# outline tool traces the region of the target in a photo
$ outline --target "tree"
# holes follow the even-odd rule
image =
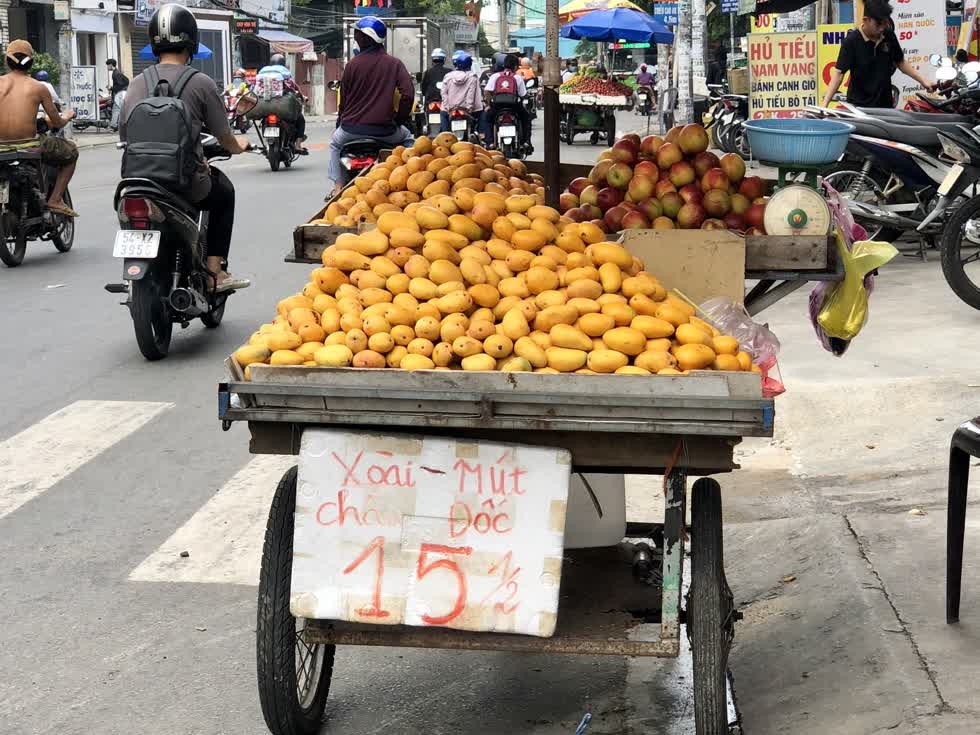
[[[575,57],[585,60],[594,60],[597,56],[597,44],[591,41],[583,40],[576,45],[575,52]]]
[[[478,53],[481,58],[492,58],[497,52],[489,43],[482,24],[478,25]]]

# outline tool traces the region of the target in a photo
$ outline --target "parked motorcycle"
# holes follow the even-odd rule
[[[72,129],[82,131],[90,127],[107,128],[110,126],[113,106],[113,98],[108,90],[100,90],[98,102],[98,119],[82,119],[76,118],[72,120]]]
[[[199,318],[207,328],[216,328],[221,324],[227,300],[233,291],[216,292],[206,264],[207,250],[206,238],[209,214],[148,179],[123,179],[117,187],[113,201],[121,227],[114,240],[113,257],[123,258],[123,282],[106,284],[105,291],[128,296],[121,304],[129,308],[139,349],[147,360],[160,360],[168,354],[174,322],[186,327],[192,318]],[[212,136],[205,136],[203,153],[209,162],[227,159],[229,155]]]
[[[48,210],[46,202],[57,175],[57,170],[42,163],[40,150],[0,152],[0,260],[8,267],[16,267],[24,261],[28,240],[49,240],[59,252],[66,253],[72,248],[74,237],[74,219]],[[42,118],[39,122],[39,134],[60,134],[61,130],[48,132]],[[72,203],[70,193],[66,190],[62,200],[71,209]]]
[[[976,115],[980,109],[980,91],[977,87],[977,81],[967,77],[963,70],[965,63],[941,57],[937,54],[931,54],[929,61],[937,70],[937,87],[936,92],[941,97],[931,96],[920,91],[906,103],[904,110],[925,113],[942,113],[966,115]]]

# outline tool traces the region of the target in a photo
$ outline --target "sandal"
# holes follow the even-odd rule
[[[46,206],[49,211],[71,218],[76,218],[80,216],[78,212],[66,206],[58,206],[47,204]]]
[[[249,279],[241,277],[236,277],[228,274],[226,278],[218,284],[215,290],[218,293],[234,290],[238,290],[247,288],[251,285],[251,281]]]

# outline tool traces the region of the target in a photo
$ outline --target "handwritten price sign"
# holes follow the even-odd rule
[[[522,633],[546,637],[553,634],[556,620],[571,456],[565,450],[428,437],[390,436],[331,430],[307,430],[303,435],[299,460],[290,609],[295,616],[367,623],[449,627],[466,630]]]

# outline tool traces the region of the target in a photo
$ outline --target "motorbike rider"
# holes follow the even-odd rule
[[[522,78],[526,82],[527,82],[536,78],[536,74],[531,66],[531,61],[529,57],[522,57],[520,60],[520,65],[516,72],[516,74]]]
[[[40,104],[46,114],[52,128],[62,128],[76,116],[73,110],[66,110],[63,115],[58,111],[46,86],[30,76],[34,60],[33,47],[25,40],[13,40],[5,48],[5,63],[10,72],[0,77],[0,148],[13,149],[40,149],[42,162],[57,169],[57,177],[47,201],[47,209],[66,216],[77,217],[77,213],[66,206],[63,197],[75,170],[78,154],[75,144],[61,136],[43,136],[39,139],[37,133],[37,111]]]
[[[486,143],[493,143],[493,123],[497,111],[503,107],[512,110],[517,116],[520,122],[520,142],[529,152],[533,151],[530,141],[531,125],[530,115],[521,101],[527,94],[524,80],[515,74],[519,63],[516,55],[507,54],[503,63],[503,70],[490,75],[485,86],[486,99],[489,104],[483,115],[483,136]],[[504,94],[515,97],[515,102],[500,103],[496,99],[497,94]]]
[[[484,107],[478,79],[472,71],[472,57],[464,52],[457,52],[453,57],[454,71],[449,72],[443,80],[442,101],[442,131],[450,131],[450,112],[455,109],[462,108],[473,118],[478,119]]]
[[[440,88],[436,85],[444,81],[445,76],[451,71],[445,65],[446,53],[443,49],[437,48],[432,53],[432,66],[425,70],[421,76],[420,85],[424,101],[426,105],[432,102],[442,100]]]
[[[335,193],[339,193],[343,187],[344,175],[340,160],[341,150],[346,143],[363,138],[369,138],[387,146],[412,145],[413,137],[405,125],[411,118],[415,92],[412,79],[406,67],[400,60],[386,52],[383,45],[387,30],[383,22],[373,15],[358,18],[354,25],[354,37],[360,51],[345,67],[341,80],[337,122],[330,144],[329,176],[335,183]]]
[[[129,78],[117,68],[117,61],[114,59],[106,59],[107,72],[110,78],[110,94],[112,101],[112,111],[110,124],[110,128],[114,131],[118,130],[119,118],[126,92],[130,82]]]
[[[242,67],[235,70],[232,81],[224,90],[225,96],[239,96],[245,93],[249,89],[246,77],[246,71]]]
[[[655,77],[648,69],[647,64],[641,64],[638,72],[636,76],[637,89],[644,89],[652,103],[656,98],[654,89],[655,81]]]
[[[262,98],[277,98],[289,95],[295,96],[299,101],[297,118],[293,121],[296,133],[294,148],[299,155],[307,155],[309,151],[305,148],[304,143],[307,137],[305,133],[306,123],[302,108],[306,98],[295,81],[291,72],[285,65],[285,56],[280,53],[275,53],[270,56],[269,64],[263,67],[257,72],[254,90],[257,97]]]
[[[51,95],[53,103],[57,106],[62,104],[60,97],[54,87],[49,81],[49,76],[47,71],[43,70],[38,70],[34,75],[35,79],[46,87]],[[39,106],[37,114],[38,118],[43,118],[45,115],[43,107]]]
[[[234,223],[235,191],[233,184],[225,174],[207,163],[202,144],[197,143],[198,171],[188,192],[176,192],[199,208],[210,212],[207,243],[207,267],[215,279],[217,291],[245,288],[251,283],[248,279],[233,276],[224,269],[230,249]],[[199,34],[197,22],[191,11],[182,5],[167,4],[160,7],[150,19],[148,29],[152,50],[159,61],[155,67],[161,81],[166,81],[172,86],[198,50]],[[246,136],[234,136],[228,122],[225,109],[214,80],[202,73],[196,73],[188,80],[180,98],[192,120],[191,133],[198,138],[205,130],[215,137],[229,154],[240,154],[251,148]],[[120,121],[120,141],[126,141],[128,120],[134,106],[151,95],[144,72],[132,80],[124,103]]]

